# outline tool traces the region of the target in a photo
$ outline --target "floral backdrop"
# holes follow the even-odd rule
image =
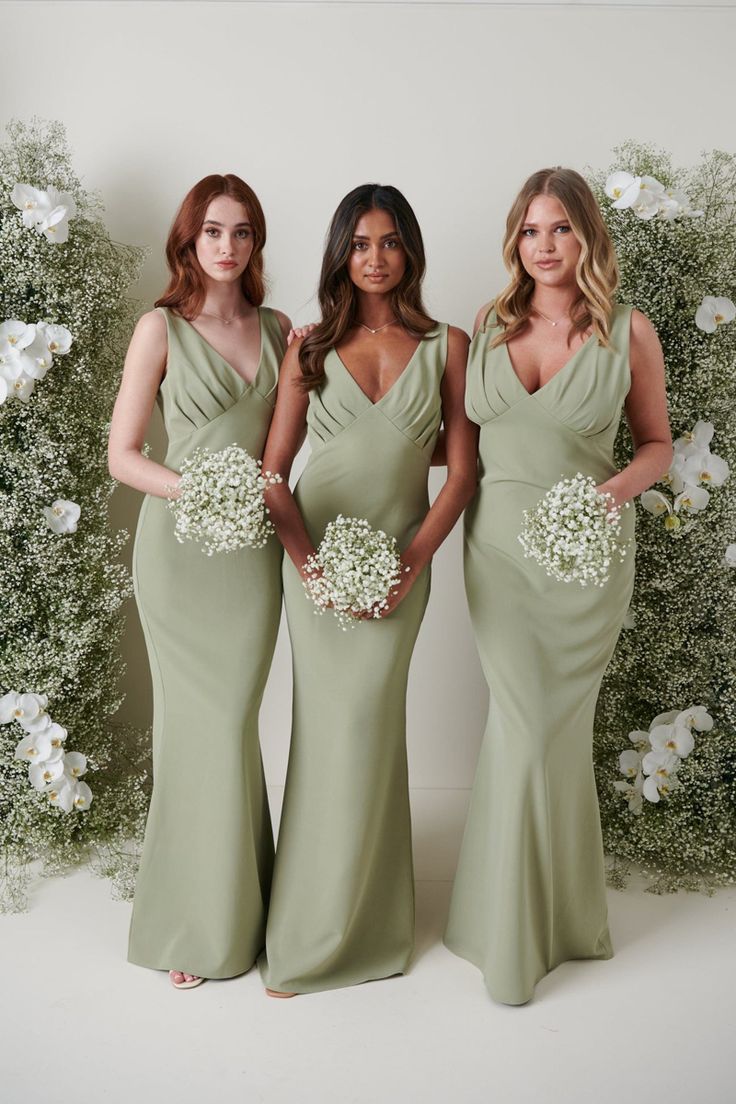
[[[135,866],[135,845],[147,809],[148,777],[144,734],[114,725],[122,666],[118,651],[123,604],[130,594],[130,579],[118,556],[128,534],[110,528],[107,505],[114,485],[107,472],[106,448],[109,419],[136,307],[124,295],[139,271],[143,252],[112,242],[100,216],[100,201],[83,189],[74,171],[61,125],[15,122],[0,150],[0,503],[0,855],[0,909],[23,907],[32,862],[39,859],[46,873],[62,870],[85,859],[115,878],[119,892],[129,893]]]
[[[51,874],[84,860],[112,879],[118,895],[130,896],[150,789],[147,735],[114,723],[120,700],[122,606],[131,593],[130,577],[118,558],[128,534],[111,529],[107,507],[114,485],[107,472],[106,448],[109,418],[136,309],[125,293],[140,271],[142,251],[110,241],[98,199],[85,190],[74,172],[61,125],[14,122],[0,151],[0,543],[1,664],[0,703],[0,909],[23,908],[33,861]],[[652,889],[711,888],[736,880],[736,502],[728,481],[736,456],[736,315],[733,259],[736,254],[736,156],[716,151],[691,170],[676,169],[666,153],[630,141],[617,149],[610,170],[588,174],[618,252],[621,270],[620,301],[634,304],[652,320],[663,344],[675,454],[669,473],[638,502],[636,586],[624,631],[603,685],[596,721],[595,759],[604,836],[613,884],[623,887],[632,863],[646,870]],[[620,466],[632,455],[629,434],[623,426],[616,449]]]

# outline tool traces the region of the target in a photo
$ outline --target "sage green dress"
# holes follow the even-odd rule
[[[583,472],[601,483],[614,475],[613,446],[630,380],[628,352],[631,307],[615,307],[609,350],[591,337],[548,383],[530,395],[514,372],[506,344],[487,348],[498,330],[492,311],[471,344],[465,410],[480,427],[480,480],[478,492],[465,517],[465,569],[467,594],[483,670],[490,689],[490,710],[475,779],[445,939],[448,948],[480,967],[492,998],[507,1004],[525,1004],[541,977],[567,959],[608,958],[613,954],[608,928],[601,829],[592,758],[593,720],[600,683],[614,649],[632,593],[634,570],[633,547],[602,589],[555,581],[535,560],[525,559],[518,539],[524,509],[533,507],[558,479]],[[633,537],[634,510],[622,511],[623,537]]]
[[[305,993],[336,988],[404,972],[412,954],[414,938],[414,894],[405,737],[405,700],[409,665],[429,594],[430,572],[426,567],[400,605],[385,619],[362,622],[344,632],[330,611],[318,617],[291,560],[284,556],[284,597],[293,654],[294,688],[292,736],[262,972],[266,986],[281,991]],[[440,389],[447,353],[447,326],[442,324],[425,336],[393,387],[375,404],[364,394],[333,348],[325,358],[325,381],[310,393],[307,420],[311,454],[294,493],[311,539],[317,547],[328,523],[339,514],[363,518],[396,538],[401,550],[409,543],[428,511],[428,471],[442,416]]]
[[[249,970],[263,946],[273,858],[273,842],[258,737],[258,713],[278,630],[281,603],[280,546],[273,535],[265,547],[209,556],[194,542],[178,543],[174,533],[174,517],[163,498],[147,495],[142,506],[135,543],[133,568],[135,591],[151,666],[154,700],[153,755],[154,784],[130,929],[129,960],[145,967],[179,970],[209,978],[226,978]],[[270,423],[284,341],[275,313],[260,307],[261,359],[251,386],[182,317],[164,308],[168,337],[167,369],[157,397],[169,438],[165,465],[176,471],[198,445],[217,451],[235,442],[260,458]]]

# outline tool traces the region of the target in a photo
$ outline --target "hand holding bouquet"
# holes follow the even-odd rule
[[[304,582],[305,590],[316,606],[315,613],[322,614],[328,607],[332,610],[344,630],[367,614],[378,619],[386,608],[389,594],[401,581],[403,570],[395,538],[389,537],[382,530],[374,530],[366,520],[338,515],[334,521],[329,523],[316,553],[309,558],[303,569],[307,576]]]
[[[244,449],[234,444],[214,453],[205,447],[197,448],[182,464],[178,498],[169,500],[168,504],[175,514],[175,534],[180,544],[189,539],[202,544],[205,554],[236,551],[244,548],[261,548],[274,531],[264,499],[264,490],[268,485],[282,482],[281,476],[261,472],[261,461],[257,461]]]
[[[612,506],[612,495],[598,493],[593,478],[577,473],[574,477],[559,480],[532,510],[524,511],[522,531],[518,537],[526,556],[537,560],[549,575],[561,581],[575,581],[583,585],[604,586],[609,577],[611,564],[617,556],[620,562],[626,555],[631,541],[620,541],[621,527],[618,507]]]

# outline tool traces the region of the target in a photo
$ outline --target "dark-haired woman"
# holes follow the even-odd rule
[[[267,492],[273,520],[289,558],[284,557],[284,593],[294,661],[294,698],[292,738],[262,971],[269,992],[275,996],[331,989],[404,972],[413,949],[414,904],[405,735],[405,698],[409,664],[429,593],[429,562],[472,496],[476,479],[476,435],[462,408],[468,336],[427,316],[420,294],[425,264],[421,233],[410,205],[395,188],[364,184],[342,199],[330,226],[320,281],[321,322],[306,338],[291,345],[281,370],[278,400],[263,463],[286,476],[307,430],[312,451],[293,496],[285,483]],[[362,517],[397,538],[406,572],[381,619],[364,620],[347,634],[330,614],[317,618],[302,585],[303,567],[337,514]],[[445,425],[448,478],[432,508],[428,507],[427,474],[441,422]]]
[[[480,431],[480,485],[467,515],[465,568],[468,599],[491,702],[454,889],[446,945],[481,968],[490,994],[501,1003],[524,1004],[543,975],[567,959],[610,958],[601,829],[592,762],[593,719],[600,683],[615,646],[633,590],[634,553],[614,565],[603,589],[552,580],[535,561],[525,559],[518,540],[524,510],[533,507],[557,480],[584,472],[620,507],[658,480],[670,465],[671,451],[661,347],[647,317],[613,300],[618,275],[615,254],[593,194],[578,172],[560,168],[536,172],[521,189],[508,216],[503,256],[512,279],[502,293],[479,311],[469,360],[466,409]],[[617,472],[612,449],[624,408],[636,451],[632,462]],[[634,510],[622,514],[623,535],[633,538]]]
[[[168,970],[176,988],[191,988],[206,978],[227,978],[248,970],[263,946],[273,855],[273,844],[258,739],[258,713],[278,629],[281,596],[279,547],[273,537],[266,548],[208,557],[194,543],[178,544],[167,499],[177,496],[180,463],[200,445],[216,451],[235,442],[260,458],[270,423],[289,321],[282,313],[263,307],[265,222],[258,198],[238,176],[204,177],[186,196],[170,230],[166,253],[172,280],[155,310],[141,317],[131,341],[112,421],[109,449],[110,472],[116,479],[146,493],[137,530],[133,563],[136,596],[150,660],[154,697],[153,755],[154,785],[134,903],[128,959],[142,966]],[[140,454],[155,401],[160,405],[169,439],[163,466]]]

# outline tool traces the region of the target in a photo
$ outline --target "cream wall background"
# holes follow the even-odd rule
[[[249,181],[262,199],[270,229],[266,255],[272,290],[269,301],[300,323],[315,317],[314,295],[327,223],[342,194],[367,179],[395,184],[405,192],[420,218],[428,254],[426,298],[433,315],[469,329],[476,310],[505,279],[498,250],[506,211],[525,175],[547,164],[606,167],[614,145],[630,136],[670,148],[677,162],[691,163],[703,149],[732,146],[734,7],[722,4],[362,3],[57,2],[0,4],[3,42],[1,121],[35,114],[64,121],[84,182],[101,193],[112,237],[151,248],[136,294],[147,309],[165,284],[163,248],[171,216],[190,185],[207,173],[234,171]],[[486,711],[486,696],[466,613],[462,583],[460,532],[456,529],[435,560],[432,599],[415,654],[408,703],[408,734],[419,878],[451,878]],[[288,753],[290,690],[288,639],[283,625],[262,714],[263,759],[277,806]],[[127,664],[125,718],[144,725],[150,721],[150,682],[138,620],[131,602],[124,648]],[[112,521],[134,530],[141,497],[122,487],[113,498]],[[164,440],[156,412],[149,437],[159,457]]]

